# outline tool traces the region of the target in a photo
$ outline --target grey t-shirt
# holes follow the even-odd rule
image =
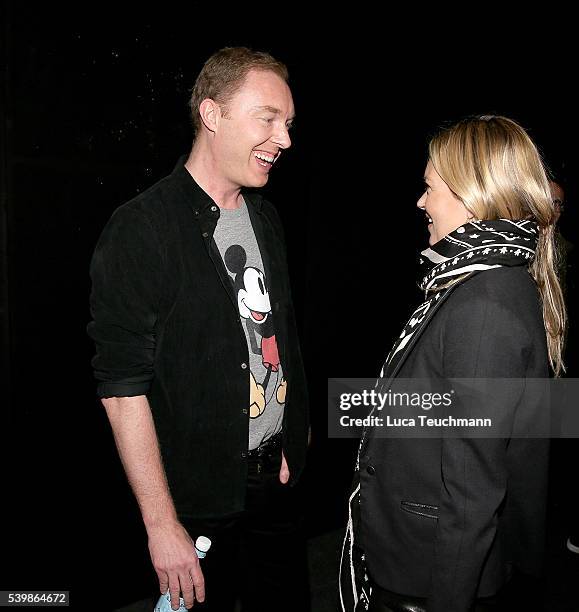
[[[220,215],[214,234],[215,241],[234,286],[241,322],[245,332],[250,358],[250,395],[248,405],[250,418],[249,435],[249,450],[253,449],[281,430],[285,400],[286,385],[277,347],[271,309],[268,280],[265,274],[262,260],[245,201],[240,208],[231,210],[220,208]]]

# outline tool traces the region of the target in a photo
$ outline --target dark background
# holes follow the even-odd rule
[[[543,46],[510,44],[483,51],[436,44],[413,56],[408,43],[400,46],[372,36],[361,45],[340,38],[326,42],[293,19],[293,35],[282,38],[273,29],[229,28],[185,13],[156,15],[84,12],[63,15],[10,2],[2,4],[2,118],[1,133],[2,203],[7,229],[1,237],[4,258],[2,328],[9,351],[2,352],[2,426],[4,454],[0,533],[3,555],[0,589],[70,589],[74,600],[91,600],[90,610],[118,606],[148,595],[145,578],[153,581],[141,517],[125,479],[104,410],[96,399],[90,362],[94,349],[84,330],[88,322],[89,260],[101,230],[115,208],[170,172],[180,155],[190,150],[191,134],[187,103],[193,80],[209,54],[226,45],[244,45],[267,50],[287,64],[297,112],[292,148],[273,172],[265,193],[276,205],[285,224],[292,285],[312,401],[313,442],[304,483],[308,501],[307,529],[310,537],[343,526],[355,445],[352,441],[326,439],[326,383],[328,376],[371,377],[377,373],[393,339],[420,298],[415,281],[415,255],[428,239],[424,219],[414,206],[421,189],[428,137],[441,125],[471,113],[500,113],[520,121],[537,141],[552,168],[566,177],[566,192],[572,207],[577,200],[576,97],[570,93],[568,67]],[[576,243],[577,211],[572,209],[562,220],[562,233]],[[554,483],[563,476],[555,469]]]

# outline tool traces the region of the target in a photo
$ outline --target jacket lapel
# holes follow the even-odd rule
[[[396,376],[407,358],[428,325],[433,316],[454,290],[460,283],[458,283],[448,288],[444,293],[429,309],[424,319],[419,327],[414,333],[411,339],[399,353],[395,362],[387,367],[383,377],[386,381],[380,388],[387,390],[390,386],[392,381]]]

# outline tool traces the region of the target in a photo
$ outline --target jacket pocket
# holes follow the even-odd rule
[[[407,512],[428,518],[436,520],[438,519],[438,513],[439,507],[435,505],[426,504],[407,501],[401,501],[401,509]]]

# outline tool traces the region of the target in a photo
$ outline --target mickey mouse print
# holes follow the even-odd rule
[[[269,280],[266,276],[260,250],[253,229],[245,200],[238,209],[221,209],[214,235],[215,241],[233,286],[240,318],[247,342],[249,357],[249,383],[250,391],[248,399],[249,427],[249,450],[253,449],[281,430],[286,397],[287,384],[277,345],[269,291]]]
[[[281,365],[273,325],[269,293],[264,272],[256,267],[246,266],[247,256],[245,249],[237,244],[229,247],[225,254],[225,265],[234,278],[234,285],[240,316],[244,322],[251,354],[261,356],[261,368],[252,365],[250,373],[250,418],[256,418],[262,415],[266,407],[274,398],[282,406],[285,402],[286,383],[281,373]]]

